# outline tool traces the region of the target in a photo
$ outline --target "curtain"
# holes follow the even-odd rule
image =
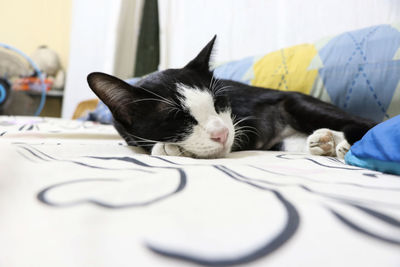
[[[89,73],[96,71],[104,72],[115,75],[123,79],[133,77],[137,40],[139,34],[141,14],[144,0],[87,0],[83,1],[79,0],[73,0],[71,27],[69,65],[67,71],[67,76],[63,102],[62,118],[71,118],[73,113],[79,102],[96,97],[87,85],[86,78]]]
[[[144,4],[139,37],[136,53],[135,71],[134,76],[139,77],[154,71],[158,69],[159,61],[159,29],[158,8],[158,4],[157,0],[146,0]]]

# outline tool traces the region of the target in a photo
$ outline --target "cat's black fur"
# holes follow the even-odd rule
[[[212,91],[214,95],[214,105],[217,112],[231,109],[236,121],[242,120],[237,126],[257,130],[247,132],[247,137],[241,139],[240,143],[233,143],[232,150],[278,149],[281,141],[278,137],[286,126],[290,126],[297,131],[308,134],[320,128],[326,128],[344,132],[345,137],[350,144],[360,139],[375,123],[367,119],[351,115],[328,103],[323,102],[310,96],[295,92],[279,91],[251,86],[228,80],[213,81],[213,73],[209,68],[209,61],[216,36],[203,49],[198,56],[181,69],[170,69],[151,74],[132,86],[112,76],[100,73],[93,73],[88,76],[88,82],[91,88],[110,109],[113,115],[116,128],[129,144],[142,146],[149,151],[154,143],[144,140],[151,140],[172,143],[181,141],[191,134],[192,128],[197,122],[195,118],[181,106],[174,110],[170,110],[169,101],[182,106],[182,96],[177,89],[177,83]],[[214,82],[217,88],[209,88]],[[145,100],[157,98],[161,101]],[[218,93],[218,87],[223,89]]]
[[[301,93],[280,91],[245,85],[230,81],[225,81],[226,84],[233,85],[232,90],[228,91],[233,114],[240,114],[239,117],[254,116],[256,119],[245,122],[253,127],[257,128],[257,132],[262,135],[262,140],[271,140],[288,124],[296,130],[303,133],[310,134],[314,131],[321,128],[327,128],[338,131],[344,132],[347,141],[352,144],[360,139],[375,123],[366,119],[351,115],[331,104],[319,100],[315,98]],[[255,149],[256,135],[252,134],[250,140],[243,149]],[[269,149],[267,146],[260,149]]]

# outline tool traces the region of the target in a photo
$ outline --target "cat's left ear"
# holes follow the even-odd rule
[[[214,36],[205,47],[201,50],[199,54],[184,67],[187,68],[203,71],[207,71],[207,73],[210,69],[210,67],[209,63],[213,48],[217,35],[214,35]]]
[[[151,97],[144,91],[135,89],[134,87],[116,77],[103,73],[98,72],[94,72],[88,75],[87,79],[89,86],[92,90],[99,98],[109,108],[112,113],[114,118],[125,124],[131,124],[133,119],[132,110],[134,107],[133,103],[139,99],[147,98]]]

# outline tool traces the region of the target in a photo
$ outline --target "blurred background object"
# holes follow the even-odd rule
[[[0,12],[0,23],[4,26],[0,28],[0,42],[4,43],[17,49],[27,55],[34,61],[38,60],[36,56],[38,48],[44,44],[53,50],[55,54],[50,61],[48,56],[37,65],[41,65],[47,61],[52,65],[59,69],[67,69],[68,63],[70,40],[70,29],[72,5],[72,0],[37,0],[33,1],[27,0],[22,0],[10,1],[0,0],[1,9]],[[41,90],[41,83],[32,67],[23,57],[19,57],[9,51],[2,49],[0,52],[0,74],[4,77],[5,72],[11,88],[19,90],[12,90],[12,99],[7,100],[9,104],[5,112],[3,109],[3,114],[22,115],[34,115],[40,106],[42,101]],[[65,73],[54,76],[46,73],[47,78],[43,77],[48,91],[46,97],[47,100],[40,115],[45,116],[60,117],[63,97],[63,84],[65,80]],[[48,71],[51,69],[41,66],[40,69]],[[54,57],[57,57],[58,63],[54,64]],[[58,91],[53,91],[57,87]]]
[[[23,52],[16,48],[6,44],[0,43],[0,77],[1,81],[0,88],[0,115],[40,115],[45,104],[46,96],[46,91],[50,89],[53,82],[45,81],[44,76],[41,71],[33,60]],[[36,100],[28,95],[30,92],[35,92],[37,97]],[[27,94],[21,93],[21,92],[26,90]]]
[[[61,64],[59,56],[56,51],[53,50],[44,45],[38,47],[31,56],[32,60],[36,63],[41,72],[45,74],[47,79],[51,82],[50,88],[56,90],[62,90],[64,87],[65,78],[65,74]]]

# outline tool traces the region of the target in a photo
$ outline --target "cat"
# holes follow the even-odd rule
[[[153,155],[187,156],[197,158],[216,158],[225,157],[230,151],[253,150],[273,150],[307,152],[314,155],[336,156],[342,159],[353,143],[360,139],[376,122],[349,114],[333,105],[301,93],[269,89],[252,86],[229,80],[217,79],[210,68],[210,60],[216,36],[182,69],[169,69],[153,73],[131,85],[111,75],[95,72],[88,75],[88,84],[93,91],[109,108],[113,115],[115,128],[128,144],[142,147]]]

